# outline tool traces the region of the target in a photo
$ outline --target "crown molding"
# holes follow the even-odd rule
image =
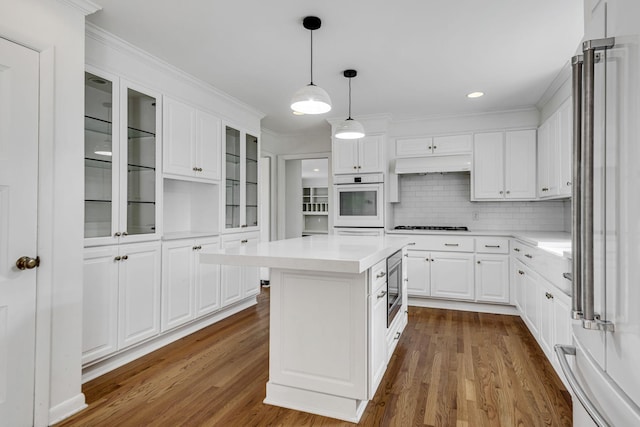
[[[152,66],[171,74],[176,78],[188,81],[195,86],[207,91],[224,100],[246,111],[260,119],[265,118],[265,113],[237,99],[225,92],[206,82],[165,61],[158,58],[92,23],[87,22],[85,31],[86,37],[111,47],[119,51],[128,55],[134,56]]]
[[[572,72],[570,64],[570,61],[567,61],[546,90],[536,104],[536,107],[540,110],[549,102],[554,95],[567,81],[571,79]]]
[[[506,110],[496,110],[472,113],[453,114],[430,115],[418,117],[408,117],[396,119],[394,120],[394,124],[417,122],[445,119],[468,118],[488,116],[513,113],[521,113],[532,112],[539,113],[539,109],[534,106],[524,106]]]
[[[92,14],[100,10],[103,10],[101,6],[95,3],[90,0],[59,0],[60,2],[68,5],[80,11],[85,16]]]

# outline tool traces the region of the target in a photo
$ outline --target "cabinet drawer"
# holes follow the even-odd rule
[[[431,235],[433,236],[412,236],[412,239],[416,244],[410,247],[411,250],[426,250],[443,251],[466,252],[474,252],[474,237],[469,236]]]
[[[476,252],[481,253],[509,254],[509,238],[489,237],[476,237]]]
[[[259,232],[248,232],[244,233],[240,233],[228,234],[222,236],[222,248],[224,249],[246,245],[256,245],[259,241]]]
[[[379,290],[386,285],[387,281],[387,270],[386,259],[374,265],[371,269],[371,279],[370,277],[371,288],[370,293],[378,293]]]

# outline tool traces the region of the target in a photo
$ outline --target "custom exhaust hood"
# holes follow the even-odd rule
[[[396,174],[414,174],[429,173],[452,172],[470,172],[471,168],[471,154],[459,154],[461,155],[438,156],[403,158],[399,158],[395,159],[395,163],[392,167],[392,171]]]

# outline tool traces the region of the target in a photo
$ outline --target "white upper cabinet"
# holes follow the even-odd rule
[[[522,130],[516,131],[479,133],[474,135],[473,148],[473,172],[472,176],[473,200],[532,200],[536,198],[535,186],[536,182],[536,130]]]
[[[160,235],[159,216],[157,202],[160,198],[159,164],[161,140],[158,133],[161,120],[160,114],[159,95],[117,77],[92,70],[85,75],[85,245],[90,246],[133,242],[158,239]]]
[[[256,229],[258,225],[258,208],[259,204],[258,189],[258,176],[259,142],[258,137],[226,125],[225,132],[225,144],[226,148],[225,159],[225,228],[229,231],[233,229]]]
[[[396,139],[396,157],[408,157],[421,156],[442,155],[470,153],[472,148],[472,134],[465,134],[461,135],[456,135],[429,137],[409,138]]]
[[[220,179],[221,137],[221,122],[219,118],[190,106],[165,96],[164,101],[163,125],[164,143],[163,172],[165,176],[173,176],[216,181]]]
[[[334,139],[332,151],[333,169],[334,174],[385,172],[383,145],[383,136],[367,136],[357,140],[344,140]]]
[[[539,127],[538,166],[538,182],[537,189],[539,198],[566,197],[571,196],[572,166],[572,116],[571,97]]]

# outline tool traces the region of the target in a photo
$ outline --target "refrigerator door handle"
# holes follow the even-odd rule
[[[573,160],[572,165],[572,201],[571,205],[572,225],[572,318],[577,320],[582,318],[582,246],[582,221],[581,210],[582,202],[581,198],[582,186],[582,149],[581,145],[582,137],[582,87],[583,59],[582,55],[576,55],[571,59],[572,71],[573,130],[572,147]]]
[[[588,397],[569,365],[567,358],[568,355],[575,356],[576,354],[576,347],[568,345],[556,344],[554,348],[556,354],[562,371],[572,390],[580,402],[596,424],[600,427],[609,427],[610,425]]]
[[[614,331],[613,324],[604,320],[600,320],[600,316],[594,312],[594,254],[593,233],[594,227],[593,221],[594,213],[594,186],[593,182],[594,174],[594,107],[596,50],[604,50],[613,47],[615,43],[615,38],[608,38],[585,41],[583,45],[584,93],[584,114],[582,150],[581,193],[581,244],[580,248],[582,268],[581,286],[582,300],[582,324],[584,329]]]

